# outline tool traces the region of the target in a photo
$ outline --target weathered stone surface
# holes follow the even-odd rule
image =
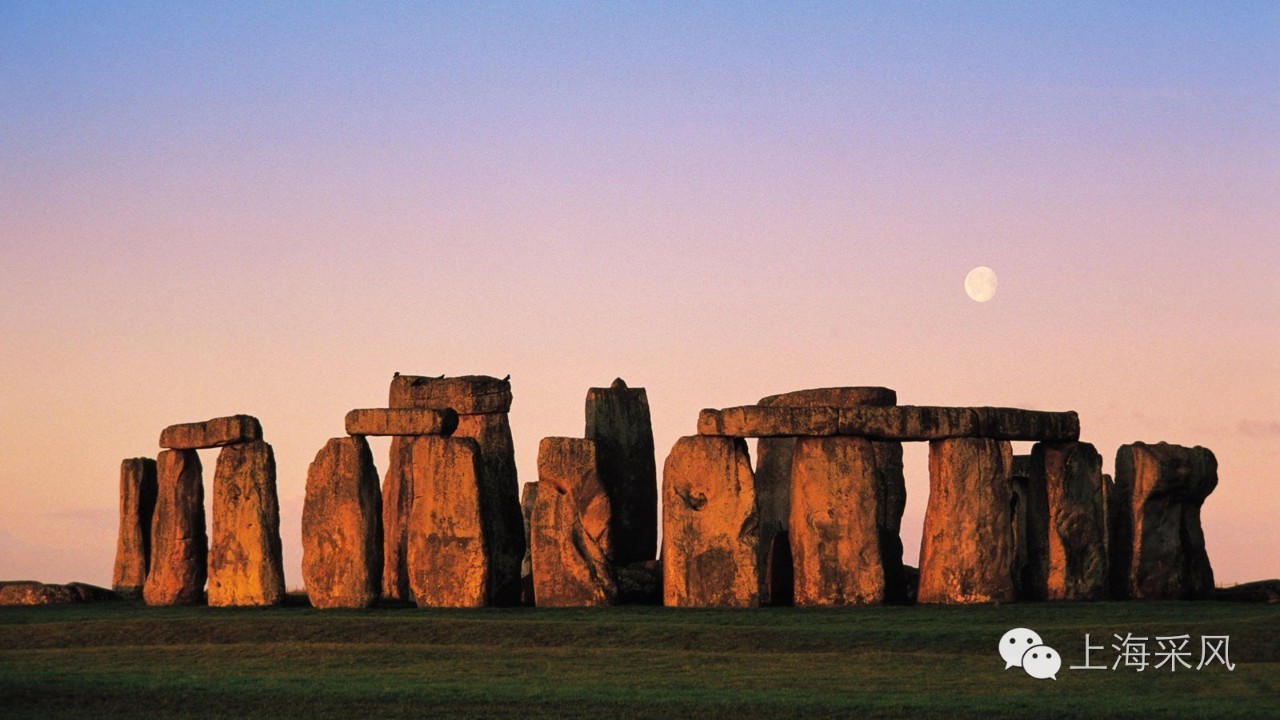
[[[475,439],[479,450],[482,476],[480,501],[485,524],[490,565],[491,599],[495,605],[517,605],[521,594],[520,567],[525,551],[523,525],[513,440],[507,414],[461,415],[454,437]]]
[[[157,498],[152,521],[149,570],[144,585],[144,599],[148,605],[174,605],[195,604],[203,601],[207,570],[208,541],[206,532],[201,464],[196,450],[167,450],[159,453],[157,460]]]
[[[213,486],[211,542],[208,559],[208,602],[210,606],[276,606],[283,600],[285,592],[282,564],[275,462],[272,447],[266,442],[259,440],[225,446],[219,453]]]
[[[156,461],[150,458],[133,458],[122,461],[120,473],[120,519],[117,548],[112,582],[113,590],[123,596],[134,598],[141,597],[149,565],[151,523],[157,496]]]
[[[365,608],[374,606],[381,593],[381,575],[383,566],[382,511],[378,475],[368,443],[361,437],[332,438],[317,455],[308,470],[302,519],[303,556],[302,565],[304,583],[310,603],[317,608]]]
[[[845,407],[865,405],[878,406],[894,406],[897,401],[896,392],[892,389],[880,387],[831,387],[800,390],[764,397],[757,404],[761,406],[814,407]]]
[[[1044,487],[1049,501],[1047,598],[1051,600],[1097,600],[1106,597],[1107,580],[1106,519],[1103,497],[1102,458],[1091,443],[1037,443],[1032,450],[1030,484]]]
[[[481,498],[482,473],[479,450],[475,439],[456,437],[423,436],[408,439],[414,498],[408,522],[407,563],[410,588],[415,602],[421,607],[479,607],[492,604],[493,596],[491,561],[487,552],[485,521]]]
[[[686,607],[752,607],[760,605],[764,575],[760,563],[758,511],[752,472],[745,441],[735,438],[702,435],[679,438],[665,462],[663,481],[663,580],[664,605]]]
[[[1011,571],[1013,560],[1013,529],[1010,514],[1012,500],[1011,477],[1011,451],[1008,441],[963,438],[932,441],[929,446],[930,492],[922,536],[918,603],[961,603],[1010,602],[1016,597]]]
[[[537,499],[538,487],[537,480],[524,483],[521,493],[521,507],[525,537],[525,551],[521,566],[521,605],[536,606],[536,597],[533,583],[531,553],[531,522],[533,509]]]
[[[753,405],[720,409],[704,409],[699,413],[698,433],[709,436],[754,437],[826,436],[837,434],[838,409],[827,407],[764,407]]]
[[[654,559],[657,547],[658,510],[655,453],[647,395],[645,388],[628,388],[620,377],[608,388],[589,388],[585,404],[585,439],[596,441],[600,477],[612,509],[613,558],[618,565]]]
[[[1048,412],[1006,408],[978,407],[973,408],[916,406],[879,407],[861,406],[840,409],[839,433],[888,440],[916,441],[970,437],[1010,440],[1075,441],[1079,435],[1079,420],[1075,412]]]
[[[46,584],[35,581],[0,581],[0,606],[30,606],[108,601],[121,599],[121,595],[101,587],[75,582],[64,585],[54,584]]]
[[[345,429],[348,434],[354,436],[407,436],[435,434],[449,436],[457,428],[458,414],[450,409],[389,408],[352,409],[345,417]]]
[[[612,568],[613,549],[610,499],[600,478],[598,446],[595,441],[575,438],[548,437],[540,442],[538,459],[539,485],[531,518],[531,557],[535,596],[540,607],[573,607],[611,605],[616,601],[618,592]]]
[[[1116,462],[1116,485],[1123,488],[1119,494],[1131,491],[1132,537],[1131,564],[1128,573],[1130,595],[1138,599],[1201,599],[1210,597],[1214,589],[1213,572],[1206,552],[1200,514],[1203,502],[1217,485],[1217,462],[1212,452],[1202,447],[1190,448],[1163,443],[1155,444],[1134,443],[1120,447]]]
[[[177,449],[195,449],[219,447],[231,444],[249,442],[261,439],[263,435],[261,425],[257,418],[247,415],[235,415],[213,419],[206,421],[180,424],[167,427],[162,432],[159,443],[162,448]]]
[[[396,436],[391,439],[388,465],[382,485],[382,513],[383,547],[382,592],[384,598],[395,601],[412,601],[407,564],[408,521],[414,498],[412,466],[412,437]]]
[[[453,409],[460,415],[472,414],[505,413],[509,411],[512,400],[510,381],[487,376],[433,377],[398,375],[392,379],[389,397],[389,408]]]
[[[911,406],[794,407],[757,405],[721,409],[705,409],[700,412],[698,428],[700,434],[739,437],[768,437],[850,435],[889,441],[915,441],[971,437],[1010,440],[1073,441],[1079,437],[1079,420],[1075,412],[1046,412],[1007,408],[966,408]]]
[[[904,602],[906,591],[899,531],[906,498],[901,444],[877,442],[855,437],[800,438],[796,443],[791,473],[792,491],[789,541],[794,561],[795,599],[796,606],[821,606]]]
[[[761,548],[765,555],[765,583],[763,603],[769,605],[789,605],[793,603],[794,572],[790,537],[788,531],[791,508],[791,476],[793,452],[797,441],[795,437],[759,438],[754,476],[759,512],[759,531]],[[896,403],[896,393],[891,389],[879,387],[834,387],[800,390],[761,398],[758,405],[764,407],[845,407],[863,404],[874,405],[892,405]]]
[[[1031,478],[1031,455],[1013,455],[1011,476],[1012,504],[1010,515],[1013,532],[1013,559],[1012,575],[1018,600],[1038,601],[1047,599],[1047,583],[1049,556],[1048,546],[1049,520],[1048,497],[1043,482],[1032,483]]]

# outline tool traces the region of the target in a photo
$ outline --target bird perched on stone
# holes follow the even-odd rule
[[[393,373],[393,377],[398,378],[400,375],[401,374],[397,371]]]

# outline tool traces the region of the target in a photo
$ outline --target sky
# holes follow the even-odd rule
[[[1207,547],[1219,584],[1280,577],[1280,8],[1276,3],[378,3],[0,2],[0,578],[110,584],[117,528],[120,459],[155,455],[164,426],[236,413],[257,415],[276,453],[287,585],[300,588],[300,518],[307,466],[353,408],[385,406],[391,373],[512,376],[512,422],[520,481],[534,480],[540,438],[583,435],[585,391],[619,377],[649,393],[659,468],[677,438],[695,432],[698,409],[748,404],[766,395],[809,387],[873,385],[895,388],[901,404],[1010,406],[1080,412],[1083,440],[1096,444],[1110,473],[1118,446],[1136,441],[1205,445],[1217,454],[1220,484],[1202,509]],[[905,562],[915,565],[928,488],[926,444],[906,446]],[[969,300],[962,281],[979,264],[998,273],[999,291],[989,303]],[[201,451],[209,486],[217,451]],[[387,442],[378,440],[374,458],[385,471]]]

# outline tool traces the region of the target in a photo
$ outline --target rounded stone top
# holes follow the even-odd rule
[[[878,406],[896,406],[896,391],[882,387],[866,386],[868,387],[838,387],[807,389],[768,396],[761,399],[758,404],[762,406],[793,407],[848,407],[865,405]]]

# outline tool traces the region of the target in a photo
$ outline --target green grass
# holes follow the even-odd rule
[[[755,718],[778,717],[1031,717],[1274,718],[1280,715],[1280,606],[1221,603],[1066,603],[968,607],[887,607],[839,609],[683,610],[643,607],[584,610],[547,609],[318,611],[295,605],[272,609],[146,608],[137,602],[41,608],[0,608],[0,718],[51,717],[428,717]],[[1094,662],[1114,660],[1111,634],[1190,635],[1197,665],[1200,635],[1229,635],[1233,673],[1218,665],[1199,670],[1071,671],[1065,665],[1082,663],[1085,633],[1108,646]],[[995,646],[1007,628],[1035,628],[1066,660],[1056,682],[1035,680],[1016,668],[1005,671]]]

